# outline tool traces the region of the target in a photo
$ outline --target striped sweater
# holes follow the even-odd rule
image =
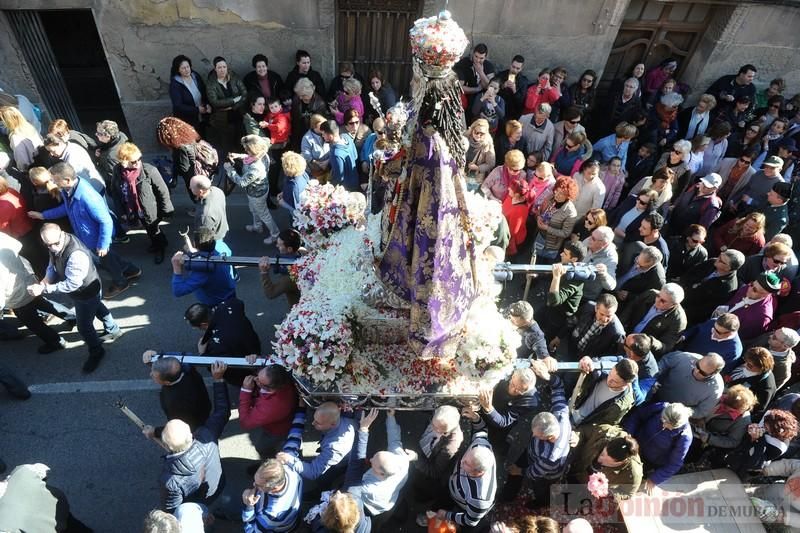
[[[528,467],[525,472],[525,476],[532,480],[539,479],[546,479],[550,480],[559,478],[564,472],[570,450],[569,442],[572,428],[570,421],[568,405],[565,395],[563,383],[558,375],[552,375],[549,382],[550,396],[550,412],[558,419],[560,428],[559,436],[554,443],[532,437],[528,447]]]
[[[449,479],[449,486],[450,496],[460,509],[448,512],[446,518],[461,526],[473,527],[478,525],[481,520],[492,508],[494,504],[497,486],[496,473],[496,465],[494,461],[480,477],[470,477],[461,469],[461,461],[457,462]],[[482,446],[492,451],[491,445],[488,439],[488,434],[484,421],[480,420],[473,424],[473,437],[467,450]]]
[[[280,533],[290,531],[295,527],[299,514],[303,484],[301,476],[289,467],[283,466],[286,482],[282,490],[276,494],[256,490],[259,499],[254,507],[245,506],[242,513],[242,519],[245,533],[273,532]],[[296,411],[287,441],[283,448],[284,452],[297,456],[300,450],[306,415],[305,409],[301,408]]]

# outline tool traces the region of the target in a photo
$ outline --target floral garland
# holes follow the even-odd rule
[[[311,183],[303,192],[301,205],[294,212],[294,226],[302,234],[307,246],[324,245],[326,239],[347,226],[355,226],[363,223],[366,206],[366,201],[363,195],[359,193],[351,193],[342,187],[329,184],[321,185],[317,183]]]

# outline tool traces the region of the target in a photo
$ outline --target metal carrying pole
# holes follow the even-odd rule
[[[222,255],[218,256],[209,256],[207,257],[195,255],[186,255],[183,264],[187,266],[197,266],[211,264],[222,264],[234,266],[250,266],[257,267],[262,259],[261,257],[231,256]],[[298,260],[297,258],[277,257],[269,257],[269,265],[289,266],[295,264]]]

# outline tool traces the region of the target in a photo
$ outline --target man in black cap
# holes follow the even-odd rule
[[[766,204],[762,210],[766,220],[765,227],[765,239],[769,241],[786,227],[789,217],[789,208],[788,203],[791,197],[792,189],[792,184],[780,181],[774,184],[771,190],[767,193]]]

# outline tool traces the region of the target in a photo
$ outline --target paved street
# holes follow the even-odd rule
[[[157,388],[149,379],[148,370],[141,362],[141,353],[146,349],[194,351],[198,335],[182,318],[184,310],[194,301],[192,297],[173,298],[170,287],[171,269],[168,256],[163,265],[154,265],[146,249],[149,241],[142,230],[131,232],[131,243],[115,246],[126,257],[138,264],[145,272],[134,287],[106,303],[126,333],[113,344],[107,346],[107,357],[93,374],[86,376],[79,371],[87,353],[76,330],[65,334],[69,349],[46,356],[35,353],[39,342],[35,337],[0,344],[5,363],[30,385],[34,396],[24,403],[0,392],[0,454],[11,470],[16,464],[41,462],[51,466],[50,483],[66,491],[74,514],[98,532],[139,532],[143,516],[159,503],[158,479],[161,449],[141,436],[137,428],[113,404],[120,397],[144,421],[155,424],[165,423],[159,406]],[[287,311],[284,298],[272,301],[263,298],[256,269],[242,268],[237,293],[246,302],[246,310],[267,351],[275,328]],[[220,442],[227,479],[226,493],[238,499],[243,489],[251,482],[244,469],[257,457],[248,435],[239,428],[235,411]],[[260,237],[245,232],[243,226],[251,220],[243,192],[237,191],[227,200],[231,230],[226,240],[236,255],[252,256],[275,252],[275,248],[262,245]],[[190,205],[182,185],[173,191],[177,214],[169,224],[162,226],[170,240],[170,250],[177,250],[182,242],[177,233],[191,222],[185,211]],[[405,446],[413,447],[428,418],[426,413],[400,413],[397,418],[403,427]],[[371,448],[386,441],[381,417],[374,427]],[[240,531],[241,524],[218,521],[215,532]],[[290,225],[286,211],[275,211],[281,228]],[[238,402],[238,391],[231,390],[232,401]],[[306,451],[313,452],[316,444],[307,442]]]

